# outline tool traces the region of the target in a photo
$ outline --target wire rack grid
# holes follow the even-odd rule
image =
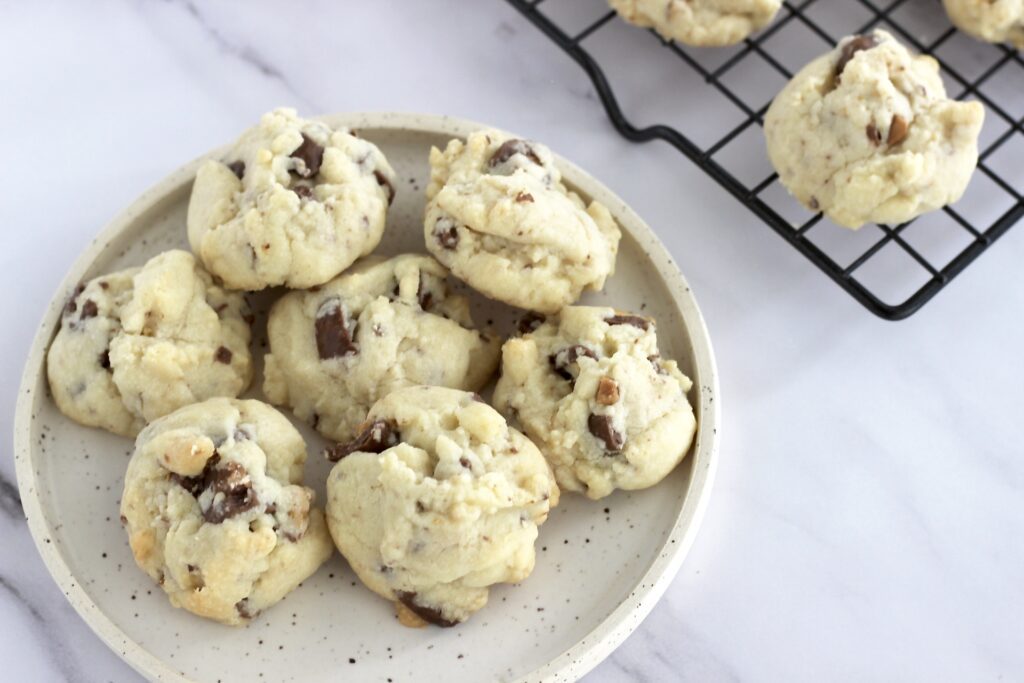
[[[661,139],[682,152],[860,303],[882,318],[899,321],[917,311],[1024,215],[1024,58],[1009,47],[979,43],[952,28],[938,0],[787,0],[772,26],[732,48],[692,48],[626,24],[601,0],[506,0],[578,63],[588,75],[615,128],[629,140],[639,142]],[[900,225],[872,225],[855,232],[837,227],[820,214],[813,215],[788,195],[768,161],[760,128],[772,98],[800,67],[832,47],[845,35],[865,32],[876,27],[885,28],[918,52],[936,57],[948,92],[957,99],[979,99],[987,109],[977,170],[965,196],[957,205]],[[655,121],[640,128],[631,121],[642,117]],[[666,92],[686,94],[673,102]]]

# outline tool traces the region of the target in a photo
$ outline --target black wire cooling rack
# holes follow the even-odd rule
[[[852,296],[877,315],[894,321],[912,315],[1024,215],[1024,57],[1007,47],[979,43],[952,28],[938,0],[787,0],[772,26],[732,48],[690,48],[618,20],[604,0],[506,0],[586,70],[615,128],[630,141],[664,140],[687,156]],[[807,211],[787,194],[768,162],[760,127],[772,98],[800,67],[832,47],[844,35],[864,32],[875,27],[887,29],[909,46],[938,59],[949,94],[959,99],[979,99],[987,108],[978,169],[964,198],[955,205],[899,226],[873,225],[851,232]],[[640,128],[630,121],[643,119],[652,121]]]

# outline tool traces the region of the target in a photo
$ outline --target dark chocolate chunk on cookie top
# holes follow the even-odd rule
[[[245,170],[245,163],[239,160],[226,164],[227,168],[232,171],[236,177],[240,180],[243,178]]]
[[[457,247],[459,240],[459,235],[457,227],[455,223],[452,219],[445,217],[441,217],[436,221],[433,233],[436,239],[442,248],[449,250],[453,250]]]
[[[621,452],[625,442],[624,436],[613,427],[610,415],[591,414],[588,419],[588,429],[590,433],[603,442],[606,451],[613,453]]]
[[[840,78],[848,63],[858,52],[870,49],[878,45],[878,41],[874,35],[869,34],[867,35],[858,35],[854,37],[843,46],[840,52],[840,55],[835,67],[835,76],[837,80]]]
[[[638,315],[626,314],[616,314],[604,319],[608,325],[629,325],[645,331],[651,327],[651,320]]]
[[[319,357],[324,360],[357,353],[358,349],[354,341],[355,326],[350,327],[343,308],[340,298],[332,297],[325,300],[317,310],[315,321],[315,336]]]
[[[541,161],[533,149],[526,141],[519,139],[510,139],[503,143],[495,152],[490,159],[488,163],[489,168],[493,169],[504,163],[517,154],[523,155],[532,162],[537,165],[541,165]]]
[[[542,324],[546,321],[546,317],[541,314],[533,312],[528,312],[518,321],[517,328],[519,333],[524,335],[534,331]]]
[[[417,593],[404,591],[396,591],[396,597],[402,604],[422,619],[431,624],[446,628],[455,626],[458,622],[449,620],[445,618],[439,609],[422,605],[416,601]]]
[[[316,175],[319,171],[321,167],[324,153],[324,148],[317,143],[303,132],[302,137],[302,142],[298,148],[289,155],[301,162],[296,168],[294,172],[305,179]]]
[[[358,436],[350,442],[340,443],[326,449],[324,453],[325,457],[332,462],[336,462],[355,452],[380,453],[398,443],[399,437],[396,424],[389,420],[377,420],[364,425]]]

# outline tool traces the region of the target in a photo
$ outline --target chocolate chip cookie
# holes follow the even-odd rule
[[[947,98],[936,61],[928,56],[915,56],[885,31],[877,30],[869,34],[844,38],[833,50],[802,69],[777,96],[766,114],[764,127],[769,156],[783,184],[795,198],[813,211],[820,211],[840,225],[855,229],[867,222],[898,224],[958,200],[966,189],[978,159],[977,142],[984,116],[983,104],[975,101],[959,102]]]
[[[581,198],[564,186],[550,151],[541,144],[513,138],[492,129],[472,133],[465,142],[453,139],[443,152],[435,148],[430,152],[431,180],[426,192],[428,200],[424,228],[427,249],[455,275],[489,297],[522,308],[552,313],[577,300],[584,289],[601,290],[607,277],[613,273],[621,232],[606,208],[596,201],[586,206]]]
[[[995,43],[1008,43],[1024,51],[1024,0],[943,0],[947,12],[951,20],[959,29],[980,40]]]
[[[473,394],[440,387],[410,387],[391,393],[373,406],[357,439],[328,450],[329,457],[339,460],[328,477],[328,524],[335,543],[364,584],[381,596],[395,602],[402,624],[452,626],[463,621],[486,604],[491,584],[523,581],[533,570],[538,529],[558,500],[559,492],[549,467],[537,447]]]
[[[654,320],[610,308],[571,306],[549,319],[527,318],[522,326],[523,336],[508,340],[503,347],[502,373],[494,393],[494,405],[513,422],[517,422],[548,458],[561,488],[584,493],[593,500],[609,495],[615,489],[639,489],[652,486],[668,475],[687,454],[697,426],[687,395],[692,383],[678,368],[676,362],[659,356]]]
[[[188,239],[207,268],[231,289],[257,290],[276,285],[302,289],[326,282],[377,246],[384,232],[386,211],[395,194],[395,174],[378,147],[344,129],[335,130],[323,122],[300,119],[294,110],[281,108],[263,116],[258,126],[244,133],[223,159],[206,161],[198,170],[188,210]]]
[[[624,20],[645,28],[652,28],[664,38],[696,46],[726,46],[738,43],[752,33],[768,25],[775,16],[782,4],[782,0],[610,0],[610,4]]]
[[[188,251],[172,250],[150,259],[144,266],[100,276],[77,288],[63,311],[60,329],[47,354],[47,371],[51,392],[60,410],[79,423],[134,437],[145,424],[183,406],[215,396],[238,396],[249,384],[253,370],[249,348],[251,314],[242,295],[221,289]]]
[[[491,333],[474,329],[467,298],[451,293],[445,281],[448,272],[431,257],[411,254],[384,260],[370,257],[327,284],[307,292],[290,292],[275,303],[269,315],[268,330],[270,353],[266,356],[264,392],[272,403],[290,406],[297,416],[331,439],[350,440],[372,404],[392,390],[423,383],[477,391],[488,381],[497,366],[501,340]]]
[[[311,574],[334,552],[321,509],[313,507],[314,491],[301,485],[306,452],[302,437],[283,415],[259,401],[218,398],[185,407],[156,421],[141,432],[127,470],[120,512],[136,562],[167,594],[172,604],[204,617],[232,625],[244,624],[283,598]]]

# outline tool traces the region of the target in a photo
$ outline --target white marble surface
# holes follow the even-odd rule
[[[681,157],[663,145],[633,146],[614,134],[582,73],[500,0],[248,3],[135,0],[64,2],[0,3],[0,62],[5,104],[0,111],[4,162],[0,169],[0,288],[5,302],[0,417],[8,444],[22,363],[41,312],[67,267],[103,224],[148,186],[185,160],[232,138],[266,109],[288,102],[308,113],[354,110],[423,110],[475,118],[542,140],[599,177],[634,207],[661,235],[699,296],[712,333],[722,377],[724,438],[717,484],[702,532],[676,581],[642,627],[588,677],[589,681],[1020,680],[1024,675],[1024,445],[1022,434],[1024,319],[1024,226],[1013,231],[920,313],[896,325],[875,319]],[[12,458],[0,458],[0,662],[5,680],[131,681],[138,678],[86,628],[51,582],[31,542],[18,502]]]

